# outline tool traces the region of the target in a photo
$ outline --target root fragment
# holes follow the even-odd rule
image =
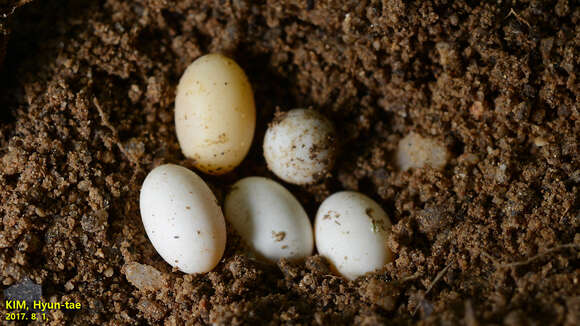
[[[535,255],[523,260],[510,263],[501,263],[494,257],[485,252],[482,252],[482,255],[490,259],[493,263],[497,269],[517,267],[529,264],[537,260],[555,252],[568,248],[573,248],[578,249],[580,248],[580,244],[569,243],[567,244],[561,245],[554,247],[550,248],[543,252]]]
[[[426,291],[421,302],[423,302],[434,286],[443,276],[451,266],[454,262],[455,261],[452,261],[438,273],[429,286]],[[415,315],[421,305],[417,305],[412,315],[413,316]]]
[[[140,165],[137,159],[126,150],[119,140],[118,133],[115,127],[110,123],[106,114],[102,109],[97,98],[95,96],[93,99],[93,103],[97,110],[101,119],[101,123],[111,131],[113,135],[113,139],[119,149],[134,166],[140,171]]]

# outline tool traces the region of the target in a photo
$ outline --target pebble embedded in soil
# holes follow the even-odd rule
[[[443,168],[447,162],[449,157],[449,151],[442,144],[431,138],[427,138],[415,133],[410,133],[400,140],[396,156],[397,165],[403,172],[411,168],[422,168],[426,166],[431,166],[432,168],[439,169]]]
[[[140,210],[145,230],[152,244],[163,259],[172,266],[176,266],[185,273],[199,273],[211,271],[217,264],[223,255],[226,244],[226,228],[223,214],[213,193],[204,181],[195,173],[183,167],[171,164],[166,164],[153,169],[148,175],[142,185],[140,197]]]
[[[159,290],[163,285],[163,280],[162,273],[155,268],[151,266],[134,262],[132,262],[124,266],[124,272],[126,277],[128,281],[140,290],[146,291],[144,290],[154,291]]]
[[[312,227],[305,211],[301,204],[288,190],[278,183],[270,179],[261,177],[247,177],[235,183],[226,198],[224,207],[226,217],[247,244],[261,257],[273,262],[283,258],[291,260],[300,260],[312,254],[313,248],[313,236]]]
[[[28,307],[34,307],[33,302],[39,302],[42,298],[42,286],[33,282],[30,278],[27,277],[19,283],[13,285],[4,290],[4,297],[6,301],[12,300],[25,301]]]
[[[334,194],[324,200],[318,210],[315,220],[315,237],[316,247],[320,255],[328,259],[335,271],[346,278],[352,280],[366,273],[379,269],[392,260],[392,254],[387,242],[391,228],[391,223],[387,214],[374,200],[360,193],[351,191],[343,191]]]
[[[323,115],[312,109],[293,109],[279,116],[272,122],[267,130],[264,138],[263,149],[268,168],[281,179],[289,183],[301,185],[310,184],[322,179],[334,165],[336,154],[336,133],[333,124]]]
[[[193,160],[196,168],[205,173],[219,175],[229,172],[239,165],[245,157],[251,145],[255,128],[256,112],[252,88],[244,71],[235,61],[220,54],[209,54],[196,59],[186,70],[179,81],[175,102],[175,126],[178,140],[182,151],[185,156]]]

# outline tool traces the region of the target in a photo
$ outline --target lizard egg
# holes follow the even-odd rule
[[[332,123],[325,117],[313,109],[294,109],[279,115],[269,126],[264,137],[263,150],[268,168],[281,179],[289,183],[302,185],[316,182],[325,176],[333,166],[336,155],[336,134]]]
[[[288,190],[278,183],[270,179],[261,177],[248,177],[235,182],[225,200],[225,214],[227,219],[245,242],[251,248],[261,257],[274,262],[282,258],[297,260],[304,258],[312,254],[313,246],[313,237],[311,224],[305,211],[300,203]]]
[[[366,273],[379,269],[392,260],[392,254],[387,242],[391,227],[391,223],[386,213],[375,201],[360,193],[351,191],[343,191],[334,194],[324,200],[318,210],[315,220],[315,242],[319,254],[328,260],[335,271],[348,279],[352,280]]]
[[[397,164],[401,170],[405,171],[411,168],[422,168],[427,165],[439,170],[444,167],[449,157],[449,151],[441,144],[434,139],[422,137],[421,135],[414,133],[410,133],[400,140],[396,156]]]
[[[185,156],[193,160],[196,168],[205,173],[217,175],[223,174],[232,170],[240,164],[247,154],[252,142],[255,127],[256,113],[252,88],[243,70],[231,59],[219,54],[210,54],[201,57],[194,61],[186,70],[180,80],[177,90],[175,102],[175,126],[178,140],[182,151]]]
[[[226,227],[223,214],[214,195],[208,186],[198,175],[186,168],[171,164],[165,164],[154,169],[148,174],[143,183],[140,195],[140,211],[144,227],[148,237],[156,250],[166,262],[186,273],[199,273],[211,271],[218,263],[224,252],[226,244]]]

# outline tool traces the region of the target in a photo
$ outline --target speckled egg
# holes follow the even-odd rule
[[[351,280],[372,271],[379,269],[392,260],[392,255],[387,243],[391,228],[391,223],[386,213],[375,201],[360,193],[351,191],[343,191],[334,194],[324,200],[318,210],[315,220],[315,237],[316,247],[320,255],[326,258],[337,273]]]
[[[166,164],[155,168],[148,174],[143,183],[140,195],[140,211],[145,230],[149,239],[161,257],[168,263],[186,273],[199,273],[211,271],[218,263],[224,252],[226,244],[226,232],[225,219],[214,195],[206,183],[195,173],[184,167],[171,164]]]
[[[301,204],[288,190],[278,183],[270,179],[261,177],[247,177],[236,182],[227,196],[224,205],[226,218],[249,247],[260,257],[273,262],[283,258],[291,260],[300,260],[312,254],[313,246],[313,234],[311,225],[307,215]]]
[[[209,54],[196,59],[186,70],[179,81],[175,102],[175,126],[178,140],[182,151],[185,156],[193,160],[196,168],[205,173],[217,175],[223,174],[232,170],[240,164],[247,154],[252,142],[255,127],[256,113],[252,88],[245,73],[239,65],[231,59],[219,54]]]
[[[332,123],[323,115],[312,109],[294,109],[278,115],[269,126],[266,132],[263,145],[263,152],[269,169],[281,179],[289,183],[301,185],[314,183],[325,177],[333,166],[335,161],[337,151],[336,146],[336,132]]]

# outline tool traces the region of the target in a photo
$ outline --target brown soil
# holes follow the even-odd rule
[[[269,1],[264,5],[245,0],[223,1],[92,1],[37,1],[17,9],[9,20],[1,19],[12,31],[0,82],[0,277],[4,290],[28,277],[42,286],[44,300],[81,302],[82,311],[51,311],[51,324],[257,324],[261,323],[344,324],[530,324],[580,324],[580,109],[579,104],[580,8],[571,1],[504,1],[498,5],[467,1],[361,1]],[[173,126],[173,101],[177,80],[188,64],[200,55],[218,50],[236,59],[246,71],[255,89],[258,115],[256,139],[247,160],[234,172],[222,177],[205,177],[219,197],[238,178],[251,175],[269,176],[260,148],[265,129],[277,109],[314,106],[338,124],[342,152],[329,180],[307,187],[288,186],[313,216],[318,204],[329,194],[340,189],[356,189],[374,198],[387,210],[393,222],[392,247],[396,260],[380,271],[351,283],[331,275],[325,261],[316,255],[300,265],[282,261],[275,267],[247,259],[234,234],[230,234],[227,252],[214,272],[193,277],[173,270],[156,254],[143,231],[138,208],[139,187],[147,172],[160,163],[171,162],[191,167],[180,153]],[[453,156],[442,172],[428,168],[399,173],[392,159],[398,140],[410,131],[436,138],[447,145]],[[139,289],[125,277],[129,268],[143,268],[135,262],[159,269],[164,280],[160,290]]]

